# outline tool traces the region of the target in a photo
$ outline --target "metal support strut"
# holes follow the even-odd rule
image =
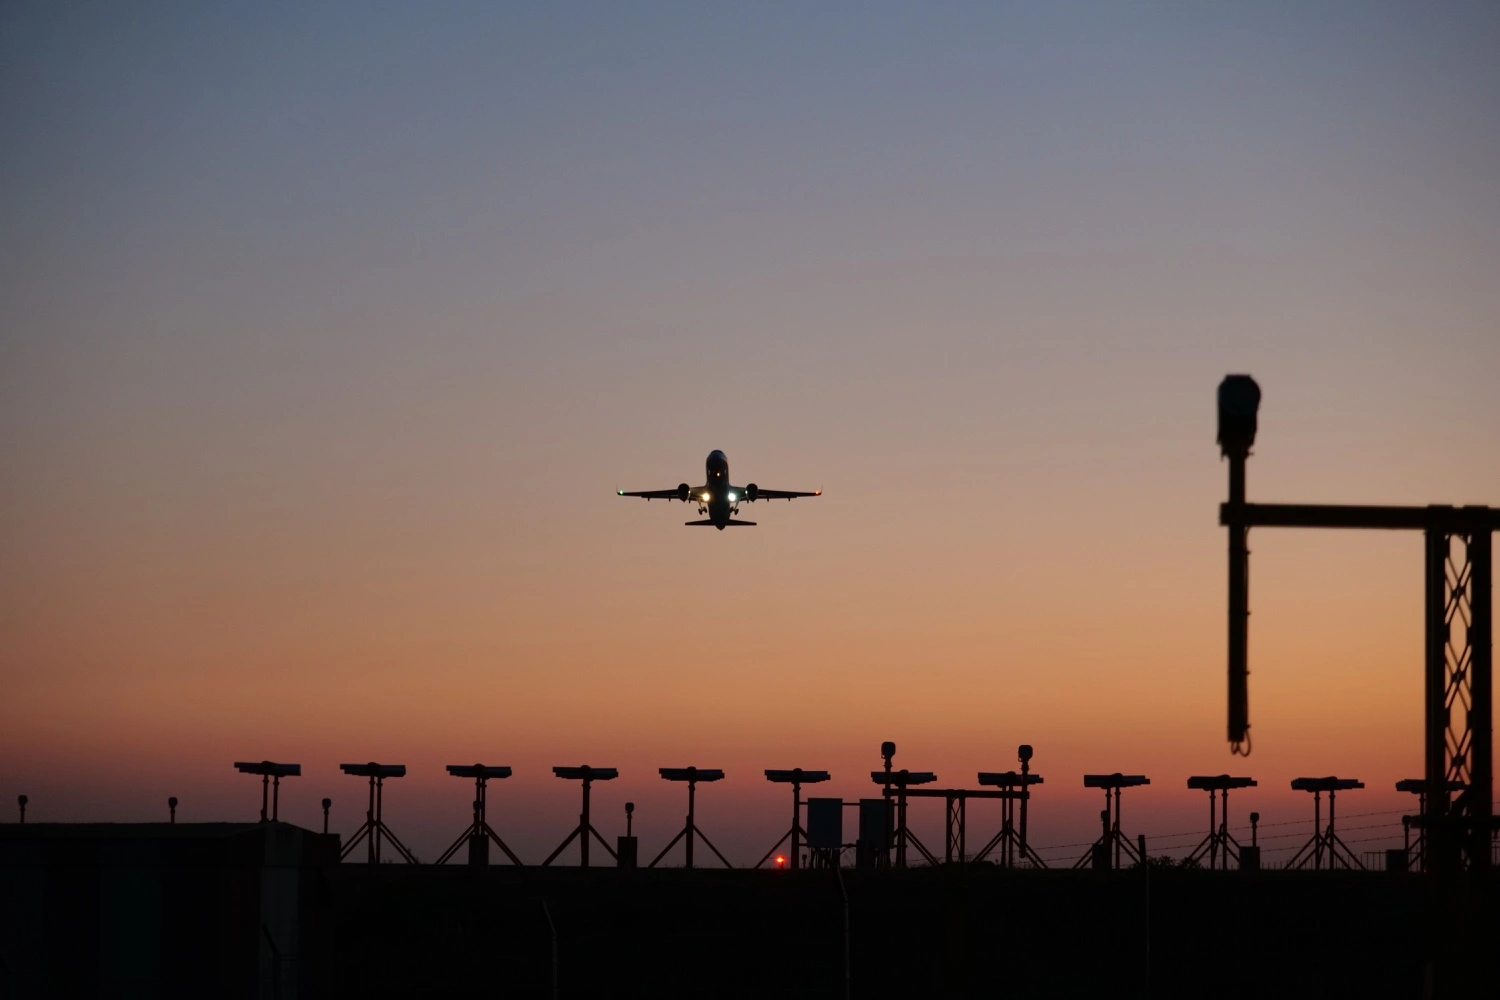
[[[905,769],[890,771],[888,757],[885,771],[871,771],[871,779],[882,786],[882,795],[888,803],[894,797],[895,809],[893,836],[895,851],[894,868],[907,868],[907,847],[913,845],[929,865],[937,865],[937,858],[907,826],[907,797],[924,797],[922,791],[914,790],[912,786],[933,783],[937,776],[931,772],[915,772]],[[933,790],[928,796],[948,797],[947,792]],[[949,838],[951,842],[953,835],[950,827]]]
[[[788,770],[767,769],[764,773],[768,781],[793,785],[793,810],[791,827],[761,859],[754,867],[759,868],[765,865],[790,838],[791,848],[787,867],[795,871],[801,867],[800,857],[801,845],[807,838],[807,834],[801,823],[802,803],[800,789],[803,783],[817,783],[829,780],[829,772],[797,768]]]
[[[618,860],[617,854],[591,824],[590,813],[591,785],[594,780],[611,780],[618,777],[618,770],[614,768],[596,768],[585,766],[559,766],[552,768],[556,777],[580,781],[582,785],[582,806],[578,824],[555,850],[543,861],[542,866],[549,866],[575,838],[579,841],[581,867],[589,867],[590,837],[597,839],[611,857]]]
[[[1027,840],[1027,824],[1030,787],[1043,782],[1043,777],[1029,772],[1031,746],[1022,746],[1022,772],[980,772],[977,777],[979,785],[998,787],[1008,793],[1002,800],[1002,823],[1000,831],[971,859],[976,863],[985,860],[991,852],[999,851],[997,864],[1006,869],[1029,863],[1032,868],[1047,868],[1046,863],[1030,846]]]
[[[1342,779],[1335,777],[1299,778],[1291,782],[1291,789],[1312,792],[1314,796],[1315,816],[1313,835],[1285,866],[1289,869],[1312,867],[1317,870],[1323,868],[1325,859],[1330,870],[1337,867],[1365,869],[1364,866],[1337,834],[1335,825],[1336,792],[1340,790],[1363,789],[1364,783],[1356,779]],[[1321,795],[1324,791],[1328,793],[1328,821],[1325,829],[1321,822]]]
[[[1137,845],[1133,845],[1121,831],[1121,801],[1125,787],[1135,787],[1151,784],[1147,776],[1114,774],[1084,774],[1084,787],[1103,788],[1106,796],[1105,808],[1101,813],[1101,836],[1073,866],[1076,870],[1094,863],[1097,850],[1107,854],[1112,850],[1112,868],[1119,869],[1125,856],[1137,864],[1144,864],[1146,860]]]
[[[1240,845],[1229,831],[1227,811],[1228,791],[1233,788],[1256,787],[1258,783],[1250,777],[1213,776],[1193,776],[1188,778],[1187,786],[1190,790],[1208,790],[1210,805],[1210,818],[1209,833],[1188,857],[1188,861],[1199,862],[1206,856],[1209,870],[1219,867],[1227,870],[1231,856],[1238,864],[1240,859]]]
[[[1489,867],[1492,823],[1492,655],[1492,537],[1490,531],[1449,532],[1435,529],[1426,531],[1426,639],[1424,793],[1419,821],[1425,864],[1441,870],[1459,862],[1468,869]]]
[[[701,769],[691,766],[686,768],[659,768],[660,776],[665,780],[686,782],[688,786],[688,812],[684,826],[653,860],[648,867],[654,868],[680,840],[685,840],[685,867],[691,870],[694,866],[694,847],[695,837],[700,838],[727,868],[733,867],[695,824],[695,800],[696,784],[701,781],[708,782],[723,780],[724,772],[720,769]]]
[[[404,777],[406,773],[405,765],[385,765],[372,762],[366,764],[341,764],[340,768],[345,774],[369,778],[369,799],[366,820],[355,834],[344,846],[340,855],[341,860],[349,856],[362,840],[367,843],[367,864],[379,864],[382,859],[382,841],[389,841],[403,859],[410,864],[418,863],[416,858],[383,821],[383,781],[389,777]]]
[[[300,776],[301,768],[299,764],[263,761],[259,762],[235,762],[235,769],[241,772],[262,776],[262,800],[259,819],[262,823],[279,821],[279,784],[282,777]]]
[[[1248,606],[1248,530],[1253,527],[1284,527],[1419,531],[1424,532],[1424,779],[1427,789],[1422,814],[1412,822],[1421,832],[1425,868],[1432,871],[1485,870],[1491,866],[1491,840],[1496,830],[1493,806],[1493,532],[1500,527],[1500,509],[1481,506],[1396,506],[1264,504],[1246,502],[1245,462],[1256,437],[1260,389],[1249,375],[1229,375],[1218,389],[1218,440],[1229,465],[1229,499],[1220,509],[1220,522],[1229,533],[1228,737],[1235,753],[1249,753],[1247,638]],[[1461,792],[1450,794],[1454,782],[1464,785]]]
[[[473,818],[470,824],[437,860],[436,864],[444,864],[450,859],[466,844],[470,844],[470,864],[480,868],[488,865],[488,843],[492,840],[515,865],[519,866],[523,863],[488,823],[486,814],[487,796],[487,782],[492,778],[509,778],[513,770],[507,766],[476,765],[448,765],[447,772],[453,776],[475,779],[475,797],[473,803]]]

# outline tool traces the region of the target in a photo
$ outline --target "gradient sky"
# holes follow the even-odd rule
[[[1302,774],[1363,777],[1343,812],[1415,810],[1391,783],[1421,772],[1421,541],[1414,534],[1252,533],[1251,760],[1230,758],[1224,736],[1225,558],[1212,392],[1226,371],[1254,373],[1265,391],[1250,496],[1269,502],[1500,503],[1500,8],[1479,4],[299,4],[6,4],[0,28],[0,796],[29,793],[35,820],[157,820],[174,793],[187,819],[253,818],[259,791],[233,759],[301,760],[282,815],[313,826],[324,794],[346,834],[363,815],[363,786],[338,761],[402,761],[413,774],[388,792],[387,820],[427,859],[465,824],[470,795],[440,765],[478,760],[518,769],[491,797],[497,824],[527,860],[538,861],[574,822],[577,787],[550,777],[551,764],[619,766],[624,776],[596,793],[597,825],[612,838],[630,798],[649,854],[680,824],[684,795],[655,776],[657,766],[725,767],[730,779],[700,794],[700,823],[737,862],[753,861],[786,825],[785,791],[760,779],[762,767],[830,768],[832,795],[866,795],[881,739],[952,786],[1013,765],[1016,743],[1037,746],[1036,843],[1087,841],[1100,803],[1078,775],[1119,769],[1153,776],[1125,807],[1129,832],[1195,831],[1207,820],[1186,775],[1232,771],[1262,780],[1234,803],[1275,823],[1311,815],[1286,782]],[[699,482],[710,449],[726,450],[735,482],[827,491],[820,500],[754,507],[751,532],[685,531],[686,507],[619,499],[612,491]],[[913,822],[940,849],[940,806],[921,806]]]

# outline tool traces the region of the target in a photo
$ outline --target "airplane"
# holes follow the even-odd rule
[[[700,515],[707,514],[707,519],[684,522],[689,526],[713,526],[721,530],[728,526],[754,526],[756,522],[734,519],[740,503],[764,500],[820,496],[821,490],[806,492],[771,490],[763,489],[752,483],[742,488],[730,484],[727,458],[722,450],[714,450],[708,456],[706,462],[706,485],[691,488],[687,483],[681,483],[674,489],[629,492],[617,489],[618,496],[673,500],[697,503]]]

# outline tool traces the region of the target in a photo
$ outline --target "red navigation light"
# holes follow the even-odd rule
[[[778,855],[775,859],[775,863],[778,868],[783,868],[786,863],[786,857]]]

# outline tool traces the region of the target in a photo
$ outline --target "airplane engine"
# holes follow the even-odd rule
[[[745,499],[748,501],[753,501],[757,499],[758,493],[758,486],[754,483],[749,483],[745,489]]]
[[[677,498],[686,503],[689,499],[690,486],[686,483],[680,483],[677,489]]]

